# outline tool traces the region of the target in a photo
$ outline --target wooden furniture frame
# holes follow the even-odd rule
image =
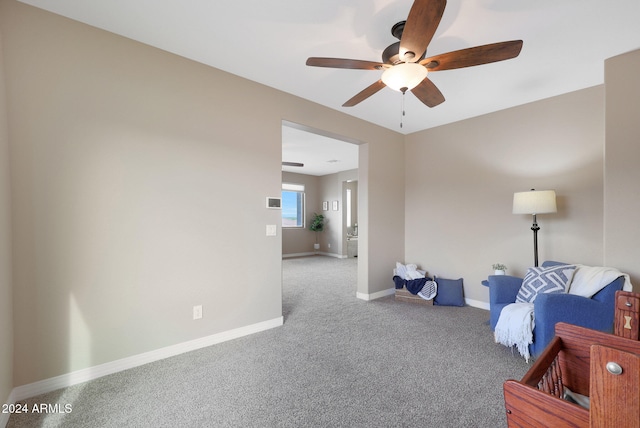
[[[640,317],[640,293],[636,293],[623,291],[618,291],[616,294],[615,319],[614,334],[623,337],[635,340],[640,340],[639,315]]]
[[[556,326],[556,336],[537,360],[521,381],[507,380],[503,386],[508,427],[640,427],[640,341],[559,322]],[[565,387],[576,393],[591,397],[590,410],[562,398]],[[606,371],[607,362],[617,362],[624,368],[621,375],[613,375]]]

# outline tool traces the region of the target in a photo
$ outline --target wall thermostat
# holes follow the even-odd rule
[[[266,200],[266,208],[273,209],[281,209],[281,198],[273,197],[267,197]]]

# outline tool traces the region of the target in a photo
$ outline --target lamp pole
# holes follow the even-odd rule
[[[538,250],[537,237],[537,233],[540,228],[537,223],[536,214],[533,214],[533,224],[531,228],[533,232],[534,248],[534,266],[538,268]]]

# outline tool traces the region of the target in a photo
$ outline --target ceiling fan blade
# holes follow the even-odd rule
[[[350,107],[354,106],[368,98],[376,93],[386,86],[382,81],[383,80],[378,80],[378,81],[366,88],[362,91],[343,104],[343,107]]]
[[[351,59],[331,58],[311,57],[306,60],[306,66],[326,67],[333,68],[351,69],[374,70],[380,70],[384,67],[383,63]]]
[[[440,104],[445,101],[444,96],[431,80],[425,77],[423,81],[417,86],[410,91],[422,102],[429,107],[434,107]]]
[[[303,163],[295,162],[291,162],[283,161],[282,164],[282,166],[299,167],[304,167],[304,165]]]
[[[485,64],[509,59],[517,57],[522,49],[523,41],[521,40],[510,41],[484,45],[445,53],[424,59],[419,63],[425,66],[431,71],[437,71],[462,68]]]
[[[444,12],[446,5],[446,0],[415,0],[411,8],[407,19],[405,23],[400,43],[399,58],[406,62],[415,62],[419,60],[426,50],[437,29]]]

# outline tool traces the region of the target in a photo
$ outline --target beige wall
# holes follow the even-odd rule
[[[405,186],[404,173],[404,159],[405,145],[400,142],[377,148],[371,144],[359,148],[359,168],[358,172],[359,182],[358,202],[359,224],[358,267],[358,293],[378,292],[390,289],[390,276],[397,260],[405,259],[405,246],[402,238],[405,230],[405,196],[403,190]],[[393,260],[392,264],[378,263],[374,260]],[[385,194],[386,198],[372,197],[379,194]],[[363,273],[363,267],[368,270]]]
[[[11,235],[10,212],[9,157],[9,147],[7,117],[5,98],[4,73],[2,49],[2,33],[0,33],[0,403],[5,403],[13,387],[13,327],[11,261]],[[0,414],[0,425],[4,417]]]
[[[117,36],[51,14],[11,0],[1,0],[0,13],[9,117],[12,178],[15,366],[14,385],[21,385],[167,346],[264,321],[281,318],[281,239],[265,236],[265,224],[279,224],[279,211],[265,209],[265,197],[279,194],[281,179],[281,125],[284,120],[363,142],[367,164],[361,170],[369,193],[360,192],[361,233],[367,233],[372,250],[360,251],[358,291],[367,294],[389,287],[388,273],[404,251],[402,239],[404,196],[396,190],[403,187],[403,136],[309,102]],[[197,322],[191,321],[192,305],[203,304],[204,318]]]
[[[491,273],[491,264],[498,262],[508,265],[508,274],[522,275],[528,266],[533,265],[532,216],[511,215],[513,193],[531,189],[553,189],[557,192],[558,214],[539,215],[539,260],[551,259],[588,264],[601,264],[603,260],[603,182],[604,88],[600,86],[410,135],[406,138],[406,209],[406,261],[419,264],[432,274],[447,278],[464,278],[466,298],[488,303],[488,290],[479,283]]]
[[[322,211],[327,220],[325,232],[321,235],[321,250],[333,254],[341,256],[346,255],[346,248],[344,244],[345,235],[344,230],[344,211],[345,213],[343,183],[344,181],[357,179],[358,175],[358,170],[351,170],[334,174],[330,174],[320,177],[321,191],[320,200],[328,202],[328,211]],[[333,201],[338,201],[338,210],[333,211]]]
[[[640,216],[640,193],[638,189],[640,182],[640,83],[638,79],[640,73],[640,50],[609,59],[605,62],[606,106],[605,178],[604,182],[605,196],[605,257],[606,263],[628,272],[631,276],[635,291],[640,291],[640,224],[638,220]]]

